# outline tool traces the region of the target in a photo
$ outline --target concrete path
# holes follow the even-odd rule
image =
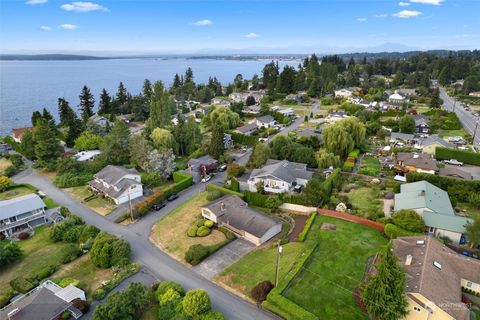
[[[195,271],[200,274],[207,279],[211,280],[214,276],[234,263],[251,251],[257,246],[243,239],[236,239],[210,256],[204,260],[198,265],[192,268]]]
[[[392,199],[383,199],[383,208],[385,216],[385,217],[390,218],[392,213],[391,207],[394,205],[394,200]]]

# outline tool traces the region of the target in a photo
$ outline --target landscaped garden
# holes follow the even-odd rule
[[[12,165],[11,161],[8,159],[4,158],[0,158],[0,175],[5,175],[5,170]]]
[[[361,161],[360,166],[358,173],[375,177],[378,177],[381,171],[381,167],[378,158],[371,156],[364,156]]]
[[[219,246],[228,240],[225,234],[217,229],[211,229],[209,234],[205,236],[196,236],[192,234],[188,235],[189,230],[194,226],[196,222],[201,220],[199,216],[201,212],[201,207],[208,203],[206,192],[202,192],[177,207],[157,222],[154,226],[152,230],[151,238],[157,246],[171,255],[180,262],[185,263],[185,255],[191,246],[199,244],[208,247],[212,247]],[[197,226],[197,231],[202,226]]]
[[[85,201],[87,199],[93,195],[92,191],[90,190],[88,186],[79,186],[77,187],[65,188],[64,191],[68,193],[72,196],[86,205],[91,209],[99,214],[103,216],[107,215],[113,211],[117,206],[112,202],[99,196]]]

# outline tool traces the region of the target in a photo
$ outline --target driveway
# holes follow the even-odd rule
[[[198,265],[192,268],[195,271],[201,275],[205,278],[210,280],[217,274],[237,261],[256,247],[255,245],[243,239],[236,239],[210,256],[204,260]]]
[[[475,180],[480,179],[480,166],[466,165],[459,167],[459,169],[465,172],[470,173]]]

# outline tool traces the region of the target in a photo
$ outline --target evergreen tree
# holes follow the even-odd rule
[[[41,118],[42,119],[38,119],[33,134],[34,148],[35,152],[35,156],[38,161],[38,164],[42,167],[51,167],[59,157],[61,153],[61,149],[60,142],[55,131],[49,123],[45,119]]]
[[[184,82],[193,82],[193,72],[191,68],[189,66],[185,72]]]
[[[150,101],[151,98],[153,93],[152,86],[152,85],[149,79],[145,79],[143,85],[143,96],[148,100],[146,101]]]
[[[399,265],[398,260],[393,251],[391,242],[380,256],[380,261],[376,268],[376,274],[368,277],[361,293],[361,298],[371,319],[386,320],[393,320],[402,319],[408,313],[407,308],[408,305],[405,294],[405,273]]]
[[[105,137],[104,142],[101,149],[103,158],[107,163],[120,165],[124,164],[129,163],[130,157],[130,132],[128,127],[125,123],[121,121],[117,121],[114,125],[110,131]]]
[[[293,67],[286,65],[280,75],[278,80],[277,87],[277,91],[283,93],[288,93],[286,94],[293,93],[295,90],[296,75],[296,71]]]
[[[32,114],[31,120],[32,126],[33,128],[36,124],[38,119],[42,118],[42,114],[38,111],[34,111]]]
[[[443,102],[440,96],[439,88],[435,88],[432,94],[430,102],[430,107],[435,108],[440,108]]]
[[[157,81],[154,85],[153,93],[150,104],[150,116],[147,121],[147,125],[152,132],[155,127],[165,127],[171,123],[171,104],[172,102],[169,95],[166,91],[161,81]]]
[[[85,85],[86,86],[83,86],[81,94],[79,96],[80,102],[79,107],[80,109],[83,122],[86,123],[90,117],[94,114],[93,110],[95,105],[95,100],[92,93],[91,93],[89,88]]]
[[[122,81],[121,83],[120,81],[117,91],[116,95],[111,112],[112,114],[116,114],[121,113],[121,111],[125,109],[125,106],[128,100],[128,93]]]
[[[175,89],[180,88],[182,86],[182,82],[179,75],[177,74],[175,74],[172,86]]]
[[[45,108],[43,108],[42,117],[43,120],[50,126],[54,129],[56,130],[55,120],[50,112]]]
[[[178,145],[178,153],[182,156],[186,155],[187,145],[187,143],[185,139],[186,133],[186,127],[185,120],[183,116],[184,115],[179,115],[178,118],[178,123],[173,129],[173,135]]]
[[[273,93],[275,89],[277,84],[277,80],[279,73],[279,71],[278,64],[273,61],[271,61],[271,62],[265,65],[262,71],[263,81],[263,82],[265,86],[269,92]]]
[[[217,160],[224,152],[224,130],[222,125],[216,122],[213,125],[212,131],[209,148],[208,149],[208,153]]]
[[[21,141],[20,146],[22,153],[27,159],[32,160],[35,158],[35,145],[34,143],[32,130],[26,130],[26,131],[23,136]]]
[[[100,115],[109,114],[112,112],[112,99],[110,95],[108,93],[105,88],[103,88],[100,95],[99,104],[99,110],[98,112]]]
[[[68,102],[64,99],[66,98],[59,98],[58,101],[58,110],[60,121],[60,126],[68,126],[73,120],[76,116],[75,112],[74,111],[70,106]]]
[[[83,130],[83,125],[82,120],[78,119],[76,115],[75,114],[73,119],[72,119],[68,125],[68,132],[65,139],[65,142],[68,147],[73,147],[75,144],[75,140],[79,137]]]
[[[196,150],[197,150],[199,146],[202,139],[202,136],[199,128],[193,117],[190,117],[186,123],[185,124],[185,150],[188,155],[192,153]]]

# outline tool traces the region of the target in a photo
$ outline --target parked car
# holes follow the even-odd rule
[[[452,165],[462,166],[463,164],[463,162],[461,162],[455,159],[451,159],[449,160],[445,160],[444,163]]]
[[[480,115],[479,113],[475,113],[473,114],[475,117],[479,117]]]
[[[165,207],[166,205],[166,203],[164,202],[162,202],[158,204],[154,204],[151,208],[153,210],[158,211]]]
[[[266,138],[259,138],[258,141],[261,142],[265,142],[269,140]]]
[[[178,194],[174,194],[170,195],[167,199],[169,201],[173,201],[179,197]]]
[[[211,178],[211,176],[210,175],[206,175],[206,176],[202,178],[201,182],[205,183],[209,181]]]
[[[228,165],[224,164],[222,165],[218,168],[219,169],[217,170],[222,172],[227,170],[227,166]]]
[[[299,193],[301,192],[302,188],[302,186],[300,185],[296,185],[293,189],[294,192]]]

